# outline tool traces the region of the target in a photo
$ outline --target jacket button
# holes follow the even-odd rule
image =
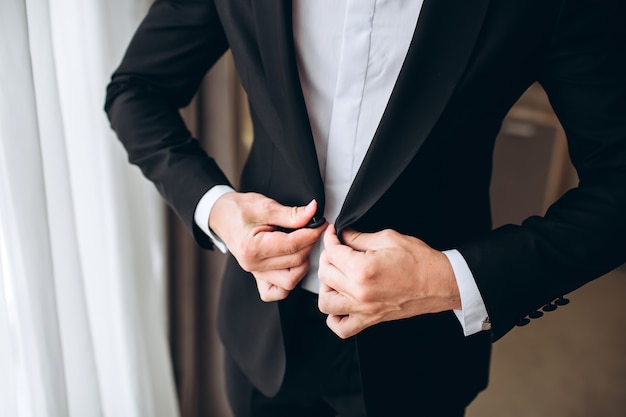
[[[567,305],[570,301],[570,300],[562,296],[558,298],[554,301],[554,305],[555,304],[559,306],[562,306]]]
[[[550,312],[555,310],[558,308],[557,305],[551,302],[543,306],[542,310],[545,312]]]

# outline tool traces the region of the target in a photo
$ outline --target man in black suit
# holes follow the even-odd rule
[[[227,393],[236,416],[459,416],[487,382],[491,342],[503,336],[529,313],[625,262],[626,258],[626,75],[623,18],[617,1],[535,0],[420,1],[330,0],[157,0],[135,35],[108,88],[106,111],[133,164],[137,164],[187,225],[202,248],[217,246],[231,253],[222,284],[218,325],[226,351]],[[579,186],[565,194],[541,217],[491,230],[489,199],[492,147],[505,113],[534,81],[542,83],[567,134],[570,153],[580,179]],[[198,145],[179,118],[178,109],[189,102],[205,73],[228,48],[248,97],[256,136],[237,193],[212,159]]]

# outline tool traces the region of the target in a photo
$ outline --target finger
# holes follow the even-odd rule
[[[267,302],[276,301],[284,299],[289,295],[289,291],[263,280],[255,278],[259,295],[262,301]]]
[[[309,269],[308,259],[305,263],[294,268],[279,270],[256,272],[254,272],[255,278],[268,282],[276,286],[289,291],[293,290],[306,274]]]
[[[319,278],[329,286],[334,289],[342,293],[352,294],[355,284],[364,273],[363,269],[366,260],[363,252],[359,252],[346,245],[336,245],[332,244],[325,247],[320,257]],[[329,240],[327,231],[325,235],[325,242]]]
[[[365,233],[352,230],[345,230],[342,234],[342,239],[344,243],[352,248],[352,249],[363,252],[370,250],[375,250],[384,247],[387,240],[387,236],[391,231],[384,231],[373,233]]]
[[[264,259],[287,255],[295,254],[303,250],[310,250],[315,243],[319,240],[324,230],[324,226],[317,228],[303,228],[295,230],[291,233],[271,232],[260,233],[255,236],[254,243],[256,250],[254,254],[254,258],[259,259]]]
[[[325,264],[332,265],[341,271],[344,275],[348,275],[348,264],[351,260],[351,255],[354,250],[348,246],[342,244],[339,239],[334,225],[329,225],[324,233],[323,239],[324,249],[322,252],[320,260],[320,265]]]
[[[315,214],[317,209],[317,204],[316,200],[313,200],[305,206],[295,206],[291,207],[282,205],[274,201],[267,206],[261,219],[261,223],[292,229],[298,229],[302,228],[308,224]]]
[[[338,246],[342,245],[337,235],[337,232],[335,227],[333,224],[329,224],[326,229],[324,233],[323,241],[324,245],[325,248],[329,248],[334,246]]]
[[[334,291],[332,288],[325,284],[326,283],[321,282],[320,285],[319,290],[319,294],[326,293],[324,292]]]
[[[318,301],[318,307],[320,311],[325,314],[338,315],[347,315],[352,312],[352,302],[347,297],[328,286],[322,283],[320,286]]]
[[[343,339],[346,339],[353,336],[357,334],[366,327],[366,326],[359,321],[359,316],[355,315],[328,315],[326,322],[328,327],[338,336]]]
[[[306,229],[302,229],[290,234],[270,232],[260,233],[251,239],[240,242],[238,246],[231,247],[231,251],[235,256],[241,267],[248,272],[284,269],[295,267],[303,263],[308,256],[322,232],[321,230]]]
[[[350,279],[341,268],[329,261],[329,254],[332,250],[325,249],[322,253],[320,257],[318,271],[318,277],[321,283],[335,291],[345,293],[347,284],[349,284]]]
[[[246,265],[248,272],[280,270],[292,268],[299,266],[308,261],[308,257],[314,245],[309,246],[301,249],[295,253],[290,253],[281,255],[278,248],[274,254],[268,251],[259,252],[255,255],[249,253],[248,259],[244,257],[244,263],[247,259]]]

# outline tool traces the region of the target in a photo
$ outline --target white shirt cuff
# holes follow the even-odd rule
[[[212,241],[215,246],[223,253],[227,253],[228,249],[221,239],[210,230],[208,223],[209,215],[216,201],[222,196],[230,192],[234,192],[236,191],[229,186],[225,185],[218,185],[213,187],[202,196],[197,205],[194,212],[194,220],[196,224]]]
[[[462,255],[456,250],[448,250],[443,252],[447,257],[451,264],[455,275],[460,294],[462,310],[453,310],[462,327],[465,336],[469,336],[489,328],[488,324],[489,322],[485,305],[477,286],[473,275]]]

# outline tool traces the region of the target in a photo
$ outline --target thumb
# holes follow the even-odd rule
[[[337,232],[334,225],[330,224],[324,233],[323,241],[324,245],[325,248],[329,248],[332,246],[340,246],[342,245],[337,235]]]
[[[350,247],[355,250],[359,251],[364,252],[368,250],[374,250],[380,246],[380,237],[375,233],[367,233],[359,232],[352,230],[345,230],[342,234],[342,239],[346,245]]]
[[[287,229],[297,229],[306,226],[316,213],[317,207],[317,201],[314,199],[305,206],[284,206],[279,204],[275,208],[268,211],[265,219],[266,223],[272,225]]]

